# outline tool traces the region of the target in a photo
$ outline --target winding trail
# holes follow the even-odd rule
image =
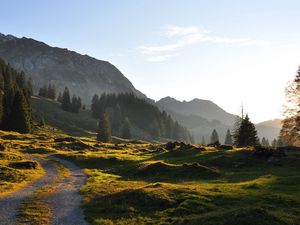
[[[70,170],[70,175],[63,180],[63,181],[59,183],[58,191],[51,197],[50,202],[50,207],[52,210],[53,216],[52,220],[52,224],[57,225],[87,225],[87,223],[84,219],[84,215],[83,210],[81,206],[82,200],[81,196],[79,192],[80,187],[85,183],[87,177],[86,176],[79,167],[76,166],[71,162],[54,157],[50,156],[49,158],[59,162],[60,163]]]
[[[17,213],[21,203],[31,196],[33,192],[46,186],[51,185],[59,185],[57,191],[50,196],[47,202],[52,211],[53,216],[52,221],[52,225],[86,225],[87,223],[84,219],[84,215],[82,207],[82,200],[79,191],[80,187],[85,183],[86,177],[82,170],[72,163],[49,155],[47,158],[57,161],[70,170],[70,175],[62,181],[58,183],[55,180],[59,174],[56,168],[50,161],[41,159],[30,155],[27,156],[31,159],[37,161],[42,165],[46,172],[44,176],[23,189],[0,199],[0,225],[17,225]]]

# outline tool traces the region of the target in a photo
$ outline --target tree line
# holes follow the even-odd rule
[[[123,137],[132,136],[133,132],[145,132],[153,139],[166,138],[188,142],[193,142],[193,139],[188,130],[175,121],[164,111],[161,112],[156,106],[147,100],[136,97],[133,93],[121,93],[119,94],[103,94],[100,96],[94,95],[92,100],[91,109],[93,118],[100,119],[99,124],[99,129],[101,129],[101,121],[109,121],[110,125],[105,127],[110,127],[112,134]]]
[[[33,93],[33,83],[31,78],[27,78],[23,72],[18,72],[12,68],[9,64],[6,64],[4,60],[0,59],[0,126],[2,130],[15,131],[22,133],[28,133],[32,131],[33,127],[32,113],[30,99]]]

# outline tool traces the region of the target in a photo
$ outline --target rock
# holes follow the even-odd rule
[[[76,141],[76,139],[72,137],[63,137],[59,138],[56,138],[55,137],[54,142],[72,142]]]
[[[20,162],[13,162],[9,164],[9,167],[19,169],[36,169],[38,165],[38,163],[34,161],[22,161]]]
[[[4,151],[5,150],[5,146],[1,143],[0,144],[0,151]]]
[[[231,145],[220,145],[219,147],[218,145],[218,150],[232,150],[233,148],[233,146]]]
[[[174,142],[168,142],[167,144],[166,142],[165,149],[169,150],[172,150],[176,148],[176,143]]]

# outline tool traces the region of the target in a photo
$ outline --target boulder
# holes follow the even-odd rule
[[[55,137],[54,142],[72,142],[76,141],[76,139],[72,137],[63,137],[59,138],[56,138]]]

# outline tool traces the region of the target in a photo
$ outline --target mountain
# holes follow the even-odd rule
[[[194,99],[190,101],[179,101],[170,97],[166,97],[156,102],[156,105],[163,110],[169,113],[172,117],[189,130],[195,139],[196,142],[201,143],[202,137],[203,135],[207,143],[209,143],[211,132],[212,134],[213,129],[216,129],[219,135],[221,143],[225,138],[227,129],[232,129],[233,127],[236,116],[227,112],[211,101],[208,100]]]
[[[98,94],[107,93],[112,93],[131,92],[140,97],[146,97],[142,93],[138,91],[126,77],[113,65],[106,61],[99,60],[86,55],[82,55],[67,49],[52,47],[42,42],[29,38],[20,38],[10,35],[5,35],[0,33],[0,57],[13,66],[16,70],[23,71],[30,76],[31,76],[34,82],[35,93],[42,85],[50,83],[55,84],[58,90],[61,91],[67,85],[71,93],[81,96],[85,104],[90,105],[92,96],[96,93]]]
[[[227,125],[231,126],[234,122],[236,116],[227,112],[211,101],[210,100],[194,99],[190,101],[182,101],[182,102],[170,97],[165,97],[160,100],[156,103],[160,108],[172,113],[180,114],[186,116],[197,116],[202,117],[210,121],[217,120],[226,125]]]
[[[227,129],[233,130],[234,125],[236,116],[227,112],[217,105],[211,101],[207,100],[195,99],[191,101],[179,101],[170,97],[166,97],[156,102],[158,107],[167,112],[176,120],[190,131],[194,138],[196,142],[201,143],[202,139],[202,136],[204,136],[206,143],[209,143],[211,133],[215,128],[219,134],[220,142],[223,143],[225,139]],[[278,137],[281,127],[281,120],[277,119],[263,122],[255,125],[258,132],[259,138],[265,137],[270,141]]]
[[[258,131],[258,135],[260,138],[264,137],[268,139],[270,140],[268,141],[272,141],[273,139],[278,137],[280,132],[281,126],[281,121],[283,120],[277,119],[273,119],[275,120],[270,120],[266,121],[256,124],[256,127]]]

